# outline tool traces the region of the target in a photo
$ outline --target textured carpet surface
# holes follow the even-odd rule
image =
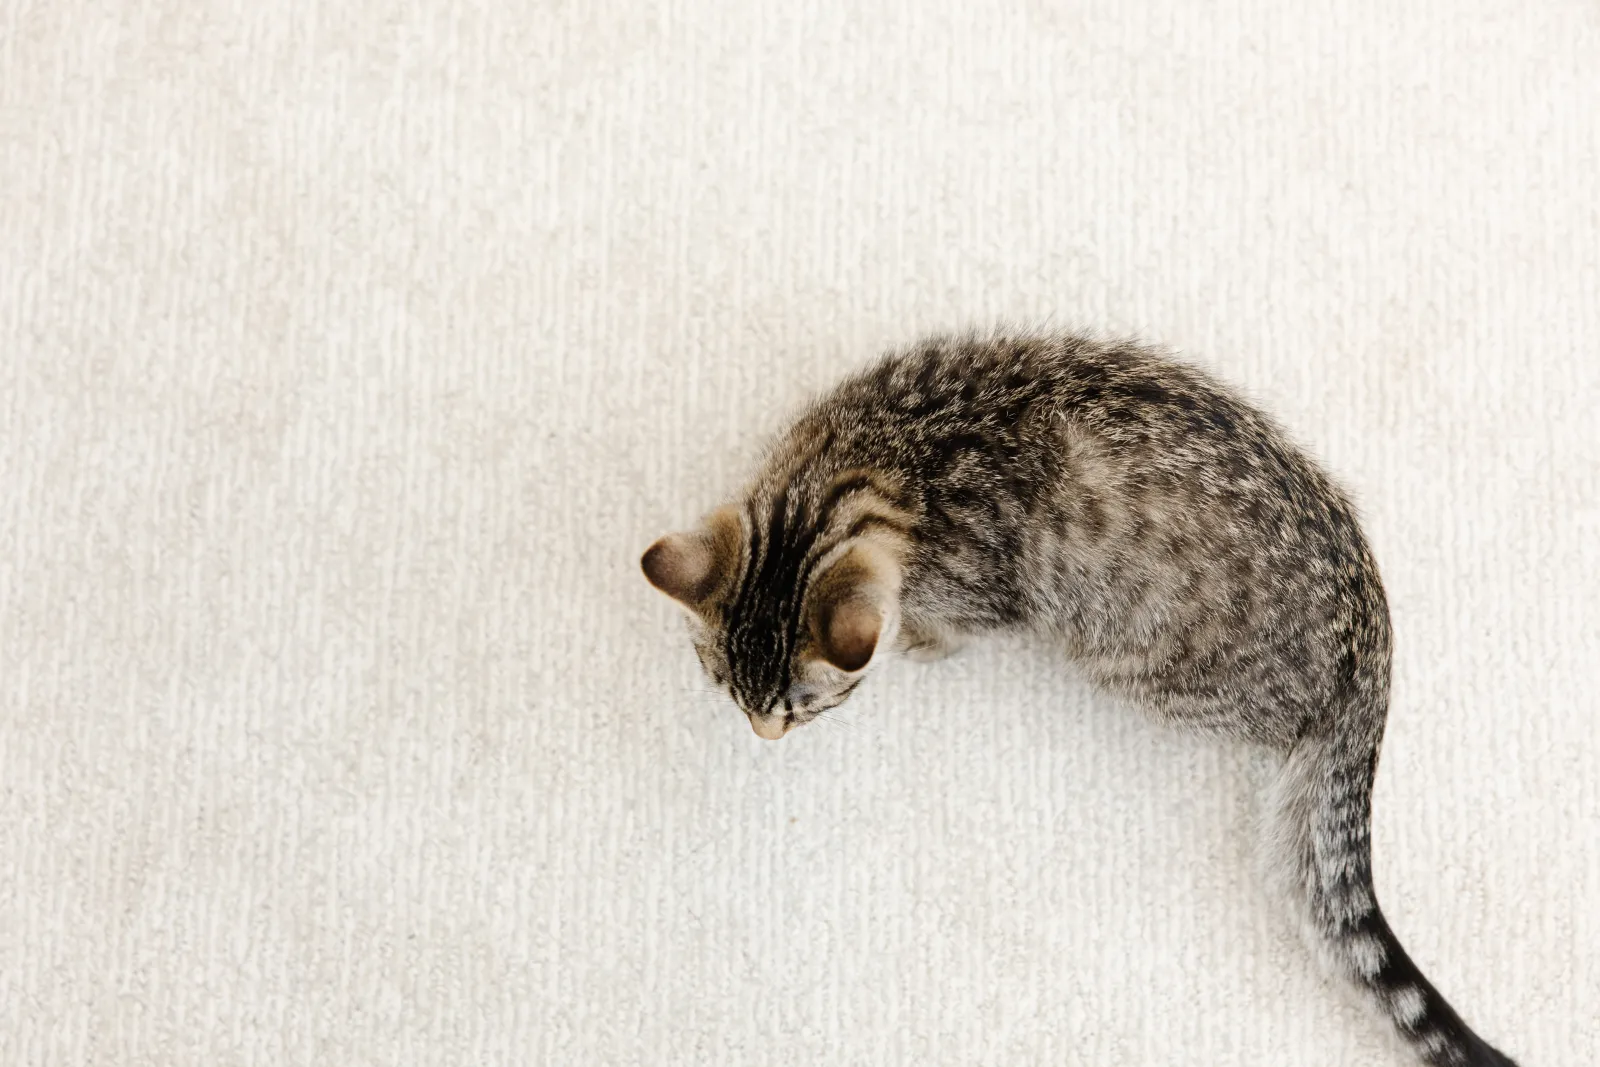
[[[1393,600],[1399,659],[1374,832],[1379,892],[1410,951],[1475,1026],[1533,1067],[1600,1062],[1600,125],[1600,10],[1588,0],[1314,4],[1226,3],[601,3],[13,0],[0,5],[0,1063],[21,1065],[954,1064],[1407,1064],[1382,1024],[1326,982],[1257,883],[1252,850],[1256,757],[1168,733],[1084,689],[1049,646],[993,642],[939,665],[890,664],[832,724],[766,744],[702,685],[672,608],[639,578],[639,550],[719,500],[779,414],[882,349],[933,328],[1071,323],[1160,340],[1217,369],[1275,412],[1359,498]]]

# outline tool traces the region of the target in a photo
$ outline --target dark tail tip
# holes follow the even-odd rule
[[[1469,1067],[1519,1067],[1512,1059],[1480,1039],[1476,1039],[1476,1044],[1470,1054]]]
[[[1517,1067],[1514,1061],[1476,1034],[1422,974],[1393,934],[1377,905],[1359,920],[1357,929],[1383,948],[1382,962],[1375,973],[1364,976],[1370,989],[1377,994],[1401,1032],[1409,1039],[1422,1059],[1433,1067]]]
[[[1451,1019],[1454,1025],[1442,1030],[1434,1030],[1432,1039],[1416,1034],[1409,1035],[1422,1060],[1432,1067],[1518,1067],[1515,1061],[1482,1039],[1455,1019]]]

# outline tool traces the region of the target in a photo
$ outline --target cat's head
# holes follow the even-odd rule
[[[646,579],[686,609],[693,646],[710,681],[727,691],[760,737],[772,740],[843,702],[894,640],[899,624],[900,560],[895,541],[871,530],[847,529],[831,538],[826,530],[799,532],[777,514],[756,526],[747,510],[728,506],[710,514],[696,529],[659,538],[641,557]]]

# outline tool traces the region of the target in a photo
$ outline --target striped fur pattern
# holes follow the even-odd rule
[[[1055,635],[1088,678],[1172,724],[1219,733],[1280,753],[1283,766],[1268,798],[1264,836],[1274,871],[1315,947],[1334,971],[1365,991],[1426,1063],[1446,1067],[1512,1064],[1469,1029],[1411,961],[1386,923],[1374,895],[1370,859],[1370,802],[1388,704],[1391,655],[1389,612],[1375,563],[1346,496],[1263,415],[1206,374],[1140,346],[1069,335],[938,337],[886,357],[817,401],[779,436],[743,494],[693,530],[658,540],[642,560],[648,579],[687,608],[694,644],[709,677],[727,690],[762,737],[775,738],[845,699],[889,648],[936,656],[972,633],[1030,630]]]

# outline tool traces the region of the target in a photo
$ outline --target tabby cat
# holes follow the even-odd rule
[[[844,701],[888,649],[937,657],[969,634],[1029,630],[1052,635],[1093,682],[1171,723],[1220,733],[1279,753],[1282,764],[1267,798],[1266,840],[1273,868],[1313,944],[1337,972],[1366,991],[1426,1064],[1486,1067],[1513,1063],[1472,1031],[1421,973],[1392,933],[1375,899],[1370,860],[1370,802],[1389,699],[1392,629],[1378,570],[1347,497],[1263,415],[1209,375],[1138,345],[1071,335],[937,337],[884,358],[814,403],[778,438],[740,499],[708,515],[696,530],[662,537],[643,554],[647,580],[686,607],[694,647],[709,678],[729,692],[760,738],[775,739]]]

